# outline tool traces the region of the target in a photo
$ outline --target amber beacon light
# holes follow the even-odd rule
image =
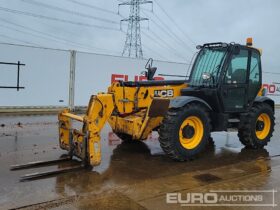
[[[252,46],[253,44],[253,40],[250,36],[250,38],[247,38],[246,45],[248,46]]]

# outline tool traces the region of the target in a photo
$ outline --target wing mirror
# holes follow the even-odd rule
[[[145,69],[146,67],[147,71],[142,71],[141,74],[142,75],[146,77],[148,81],[149,80],[154,80],[154,76],[156,72],[157,68],[158,67],[152,67],[153,63],[153,59],[151,58],[150,58],[145,66]]]
[[[206,72],[205,71],[202,75],[202,77],[203,81],[207,81],[211,79],[211,74]]]

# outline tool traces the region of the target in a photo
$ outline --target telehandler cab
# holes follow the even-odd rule
[[[261,94],[262,86],[261,50],[252,47],[252,41],[249,37],[246,45],[231,43],[209,43],[202,46],[197,46],[198,52],[188,80],[175,80],[157,81],[153,80],[156,68],[152,67],[152,61],[147,67],[146,77],[149,81],[127,82],[120,81],[112,84],[108,89],[107,93],[101,93],[91,96],[85,116],[74,115],[67,109],[59,114],[59,140],[61,148],[68,151],[71,157],[75,156],[79,158],[87,165],[97,166],[101,161],[100,132],[107,121],[116,135],[124,141],[145,140],[152,131],[158,131],[160,144],[165,153],[174,160],[183,161],[192,158],[203,151],[210,137],[210,132],[225,131],[229,128],[238,129],[238,137],[243,145],[256,149],[262,148],[269,142],[273,132],[275,123],[274,112],[274,101]],[[83,122],[82,129],[72,129],[72,120]]]

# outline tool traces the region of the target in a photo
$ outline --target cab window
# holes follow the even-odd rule
[[[261,86],[261,73],[260,56],[258,52],[252,51],[250,67],[249,84],[249,99],[250,101],[254,99],[256,96]]]
[[[224,82],[227,84],[245,84],[246,82],[247,75],[248,59],[248,50],[245,50],[241,49],[239,54],[235,55],[233,55],[228,67]]]

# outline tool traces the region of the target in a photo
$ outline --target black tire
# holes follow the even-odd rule
[[[273,134],[275,124],[275,120],[274,113],[270,105],[269,105],[265,103],[261,103],[254,105],[247,115],[241,122],[238,131],[238,135],[240,142],[248,148],[257,149],[261,149],[268,144]],[[269,117],[270,121],[270,126],[269,131],[265,138],[261,139],[259,139],[256,133],[258,119],[261,114],[265,114]]]
[[[170,109],[165,117],[159,130],[159,140],[161,147],[166,154],[173,159],[179,161],[184,161],[192,159],[198,154],[204,150],[207,144],[210,137],[211,127],[210,119],[206,110],[202,105],[194,103],[186,105],[185,107],[177,109]],[[203,131],[204,129],[203,135],[198,145],[191,149],[185,148],[180,142],[180,135],[179,137],[180,128],[183,123],[187,118],[194,116],[199,118],[203,125]]]
[[[132,142],[133,140],[132,141],[132,136],[128,134],[124,133],[115,133],[119,139],[120,138],[123,142]]]

